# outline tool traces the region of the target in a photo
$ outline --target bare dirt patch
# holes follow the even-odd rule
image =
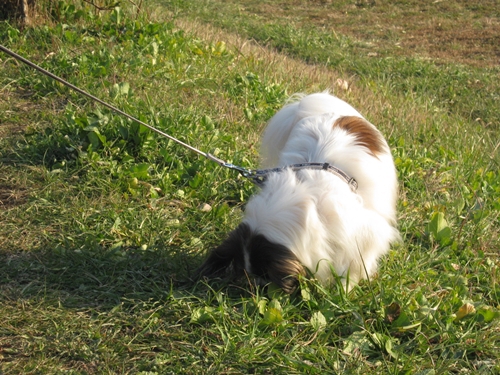
[[[314,25],[336,33],[347,35],[365,44],[368,50],[371,46],[375,52],[386,51],[387,55],[418,56],[481,67],[494,67],[500,65],[500,8],[497,0],[472,0],[428,1],[418,0],[396,1],[381,0],[333,1],[320,0],[264,1],[248,1],[237,1],[242,11],[299,25]]]
[[[0,93],[0,139],[20,135],[25,131],[29,123],[33,122],[33,115],[41,108],[31,99],[32,94],[19,89],[20,90],[5,90]]]
[[[10,156],[16,154],[15,148],[17,143],[23,136],[26,132],[26,129],[35,123],[40,106],[31,100],[32,94],[21,89],[9,90],[8,84],[0,94],[0,142],[2,149],[0,155],[0,211],[7,210],[22,205],[27,202],[33,181],[26,172],[26,166],[20,167],[17,162]]]
[[[0,209],[6,209],[21,205],[26,202],[27,198],[27,190],[23,188],[18,187],[9,185],[3,185],[0,181]]]

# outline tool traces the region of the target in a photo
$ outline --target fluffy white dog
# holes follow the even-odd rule
[[[304,266],[321,282],[326,284],[335,279],[335,273],[343,279],[344,284],[351,285],[376,273],[378,259],[389,250],[391,244],[400,238],[396,226],[397,177],[390,150],[382,134],[349,104],[327,93],[319,93],[306,96],[298,96],[299,100],[285,106],[270,121],[263,135],[261,151],[262,168],[275,168],[264,170],[265,179],[260,190],[247,204],[243,221],[220,246],[212,250],[198,272],[199,276],[213,277],[227,274],[236,277],[246,274],[253,275],[260,281],[273,281],[289,294],[298,286],[298,275],[305,274]]]

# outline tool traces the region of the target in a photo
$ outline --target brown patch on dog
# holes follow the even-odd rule
[[[370,154],[376,157],[384,151],[385,147],[385,143],[380,133],[365,119],[355,116],[345,116],[340,118],[334,123],[333,127],[338,127],[356,136],[358,144],[367,148],[370,152]]]

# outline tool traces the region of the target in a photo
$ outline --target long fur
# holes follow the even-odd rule
[[[357,180],[358,188],[354,193],[344,180],[329,171],[306,169],[294,172],[290,169],[270,174],[263,187],[247,204],[243,221],[220,246],[213,250],[198,271],[199,276],[213,277],[228,274],[236,278],[244,273],[255,275],[259,280],[272,281],[290,293],[298,286],[298,276],[305,273],[305,266],[321,283],[328,284],[333,280],[332,270],[345,280],[348,276],[351,285],[376,273],[378,259],[389,250],[391,244],[399,239],[396,223],[397,177],[390,150],[381,133],[349,104],[327,93],[319,93],[300,97],[298,101],[288,104],[271,119],[263,135],[261,150],[261,168],[270,168],[308,162],[328,162]]]

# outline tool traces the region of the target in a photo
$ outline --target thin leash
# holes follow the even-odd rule
[[[357,182],[341,170],[327,163],[307,163],[295,164],[285,167],[257,170],[253,171],[227,162],[209,153],[204,152],[136,118],[91,94],[70,83],[58,76],[48,71],[27,59],[21,56],[0,44],[0,50],[34,69],[98,103],[119,114],[126,117],[131,120],[138,123],[168,139],[214,162],[223,167],[237,171],[244,177],[249,179],[258,186],[263,186],[268,174],[279,172],[289,169],[296,171],[303,169],[308,169],[325,170],[331,172],[344,180],[354,192],[357,188]]]
[[[214,155],[202,151],[181,141],[178,139],[136,118],[89,93],[70,83],[58,76],[48,71],[32,62],[1,45],[0,46],[0,50],[20,61],[68,87],[77,92],[95,101],[117,113],[126,117],[133,121],[138,123],[159,134],[198,154],[203,156],[210,160],[215,162],[221,166],[236,170],[246,177],[251,174],[251,171],[239,166],[234,165],[214,156]]]

